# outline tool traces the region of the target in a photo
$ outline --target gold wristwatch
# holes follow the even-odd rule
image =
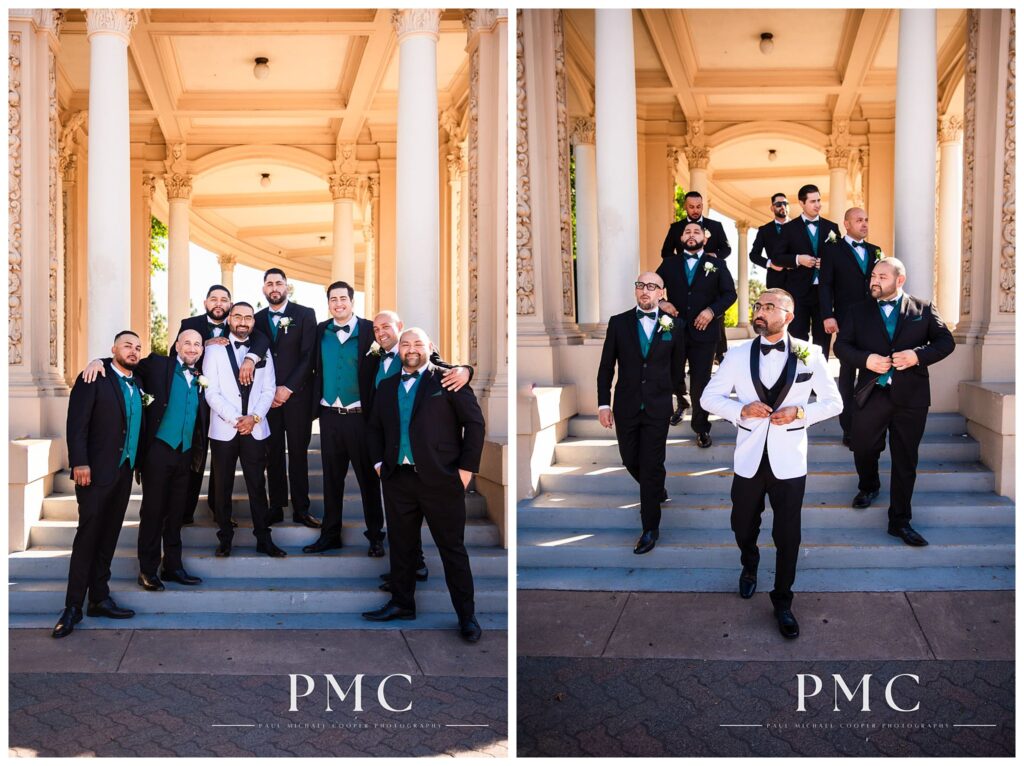
[[[262,421],[262,417],[258,414],[253,414],[254,422],[258,424]]]
[[[801,406],[797,406],[797,412],[796,419],[805,419],[805,409]]]

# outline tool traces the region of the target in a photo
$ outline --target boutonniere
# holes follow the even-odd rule
[[[376,356],[378,357],[382,355],[382,348],[377,341],[373,341],[366,355],[367,356]]]
[[[717,267],[713,264],[709,262],[705,262],[704,267],[704,273],[707,275],[713,273],[717,271]]]
[[[292,317],[282,317],[278,322],[278,328],[283,330],[287,336],[288,329],[292,323]]]
[[[147,407],[151,405],[155,401],[155,397],[141,390],[140,387],[140,391],[143,407]]]
[[[659,317],[658,324],[658,333],[669,332],[674,328],[674,323],[671,317],[667,314],[663,314]]]
[[[705,228],[703,232],[705,238],[705,242],[710,239],[712,235],[709,229]]]
[[[805,366],[809,366],[808,361],[810,354],[810,347],[805,345],[798,346],[794,344],[793,347],[793,353]]]
[[[209,380],[203,375],[199,375],[196,381],[200,388],[205,390],[209,385]]]
[[[837,241],[836,232],[835,230],[831,230],[826,240],[827,243],[834,243]]]
[[[877,247],[874,252],[874,257],[876,262],[886,257],[882,250]]]

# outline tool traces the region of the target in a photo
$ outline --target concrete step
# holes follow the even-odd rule
[[[929,413],[926,424],[925,434],[959,435],[966,433],[966,422],[960,413]],[[570,419],[568,425],[568,436],[595,439],[607,438],[611,432],[601,426],[596,415],[577,415]],[[832,418],[815,424],[810,428],[810,434],[820,436],[841,436],[841,428],[837,418]],[[690,425],[690,411],[689,410],[680,425],[670,428],[670,438],[688,438],[694,434]],[[735,433],[736,429],[731,423],[712,416],[712,436],[723,435],[728,432]]]
[[[366,555],[367,547],[361,543],[320,554],[303,554],[300,547],[282,546],[288,554],[287,558],[279,559],[256,553],[254,536],[239,529],[234,539],[232,556],[225,558],[215,558],[216,541],[212,537],[208,545],[183,548],[183,563],[189,573],[203,578],[276,579],[283,588],[286,580],[301,578],[365,578],[376,577],[389,570],[389,557],[371,558]],[[8,555],[9,579],[63,580],[67,577],[70,552],[68,547],[39,546]],[[469,547],[468,552],[474,577],[507,578],[507,558],[505,550],[495,547]],[[137,552],[133,549],[125,547],[116,550],[111,565],[112,577],[134,581],[138,573]],[[432,577],[442,574],[442,566],[435,547],[424,547],[424,557]]]
[[[691,466],[732,463],[735,446],[735,430],[712,433],[713,443],[709,448],[698,448],[695,435],[671,435],[667,443],[666,456],[666,468],[670,470]],[[588,438],[570,437],[555,445],[555,464],[590,465],[621,465],[617,441],[609,431],[605,434],[613,438]],[[966,435],[927,434],[920,445],[919,456],[920,461],[977,462],[980,458],[980,445]],[[838,464],[853,465],[853,453],[842,444],[839,436],[817,435],[812,432],[809,438],[808,457],[812,466]],[[891,466],[891,455],[887,448],[881,455],[880,465]]]
[[[838,569],[806,568],[802,564],[798,567],[795,587],[797,613],[801,592],[868,592],[1013,590],[1015,586],[1015,570],[1013,566],[997,567],[913,567],[861,569],[845,568]],[[521,589],[590,591],[679,592],[716,592],[733,593],[737,591],[740,566],[737,552],[732,569],[698,569],[681,567],[676,569],[543,567],[522,569],[517,577],[517,587]],[[774,559],[762,556],[758,586],[761,591],[771,591],[774,576]]]
[[[636,488],[637,484],[621,465],[599,467],[564,464],[557,464],[542,472],[539,483],[541,491],[569,493],[583,492],[624,494]],[[926,488],[931,492],[992,492],[994,485],[994,475],[981,463],[967,463],[926,461],[918,464],[918,485]],[[729,493],[733,478],[732,460],[712,466],[694,466],[668,471],[666,487],[670,495],[679,498],[712,493],[720,495]],[[807,478],[806,491],[810,493],[834,492],[852,497],[857,492],[858,476],[851,463],[833,470],[812,466]],[[884,471],[881,476],[883,489],[889,488],[889,476]]]
[[[46,520],[77,520],[78,514],[77,501],[73,493],[51,495],[43,499],[42,518]],[[346,519],[362,519],[362,506],[356,483],[352,480],[350,490],[345,493],[343,500],[343,512]],[[466,494],[467,519],[487,519],[486,504],[482,495],[472,492]],[[244,489],[233,493],[232,506],[232,514],[237,521],[251,518],[248,499]],[[135,484],[126,512],[126,520],[138,520],[142,497],[142,488]],[[324,503],[323,493],[310,493],[311,513],[318,518],[323,518]],[[210,513],[203,493],[196,511],[197,519],[210,518]],[[285,508],[285,516],[290,521],[290,510]]]
[[[388,600],[388,594],[378,589],[379,579],[375,578],[343,578],[247,579],[212,578],[195,587],[187,587],[172,583],[163,592],[146,592],[132,579],[111,579],[110,586],[113,598],[121,606],[149,613],[179,613],[214,612],[298,614],[303,613],[358,613],[377,608]],[[10,583],[8,591],[9,611],[22,614],[43,613],[50,615],[58,614],[63,607],[67,581],[55,580],[17,580]],[[440,568],[426,583],[417,583],[416,594],[417,611],[452,613],[452,605]],[[506,580],[476,577],[474,598],[477,609],[492,613],[505,611]]]
[[[259,613],[209,613],[199,612],[154,614],[139,612],[129,621],[87,617],[75,627],[75,631],[95,629],[169,630],[204,629],[260,630],[445,630],[458,628],[458,623],[452,611],[426,612],[421,606],[414,621],[397,620],[383,623],[368,622],[355,613],[303,613],[293,614]],[[8,620],[11,629],[52,629],[60,609],[52,613],[24,614],[10,614]],[[483,630],[507,631],[508,623],[507,614],[485,613],[477,611],[476,617]]]
[[[30,532],[30,546],[71,547],[77,530],[77,521],[64,521],[42,520],[33,525]],[[272,528],[273,539],[279,546],[300,548],[318,539],[319,530],[292,523],[289,516],[288,523],[275,524]],[[477,519],[467,521],[464,538],[466,546],[500,546],[500,537],[496,526],[489,522]],[[199,547],[216,543],[216,526],[207,517],[199,519],[197,523],[182,528],[182,542],[185,547]],[[367,544],[363,534],[365,527],[361,522],[349,521],[342,524],[342,539],[344,544],[356,547]],[[139,521],[125,521],[118,539],[118,547],[136,548],[138,540]],[[251,521],[240,522],[235,537],[251,538],[252,531]],[[422,529],[423,546],[434,546],[434,540],[425,524]]]
[[[517,518],[520,529],[574,529],[639,528],[639,495],[617,495],[544,493],[517,506]],[[916,492],[913,501],[913,524],[926,528],[938,526],[993,526],[1012,527],[1015,523],[1015,504],[1007,498],[990,493]],[[888,494],[886,490],[868,509],[856,510],[849,507],[853,494],[825,493],[805,495],[801,518],[802,528],[884,528],[887,522]],[[728,494],[682,496],[663,505],[661,529],[710,528],[730,530],[731,499]],[[762,518],[762,528],[770,530],[773,516],[768,502],[768,508]]]
[[[547,530],[522,529],[518,531],[518,567],[572,567],[678,569],[683,567],[736,569],[739,554],[732,533],[719,529],[675,529],[663,531],[655,550],[640,556],[631,552],[639,533],[636,528],[624,529],[569,529]],[[802,532],[800,562],[802,567],[840,569],[888,567],[893,568],[983,566],[1014,566],[1014,529],[1010,527],[936,527],[922,531],[931,545],[912,549],[882,529],[807,529]],[[774,557],[770,531],[763,528],[760,543],[762,559]]]

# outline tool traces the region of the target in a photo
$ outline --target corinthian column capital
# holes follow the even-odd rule
[[[107,33],[119,35],[129,42],[131,33],[138,20],[138,11],[134,9],[86,9],[87,34],[90,38],[93,34]]]
[[[391,19],[400,43],[404,39],[414,36],[429,36],[436,41],[439,35],[440,15],[440,9],[406,9],[393,11]]]

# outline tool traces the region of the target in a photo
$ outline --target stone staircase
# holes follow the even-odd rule
[[[716,420],[712,428],[713,446],[700,450],[687,421],[670,429],[666,462],[669,502],[663,506],[660,540],[654,550],[640,557],[631,551],[640,532],[638,487],[621,465],[613,432],[602,428],[595,417],[576,416],[569,421],[567,438],[557,444],[553,464],[542,475],[536,497],[518,503],[518,587],[522,589],[728,592],[735,589],[740,568],[738,551],[730,525],[732,468],[736,429],[729,422]],[[966,434],[966,423],[960,414],[931,413],[922,443],[912,522],[931,544],[925,548],[911,548],[886,533],[889,453],[882,453],[882,492],[870,509],[856,511],[849,506],[858,486],[851,452],[842,445],[839,423],[834,419],[810,427],[809,472],[802,515],[802,537],[796,591],[984,590],[1014,588],[1014,502],[993,492],[994,476],[980,461],[979,444]],[[769,584],[774,573],[774,550],[770,534],[772,514],[768,503],[759,540],[762,551],[760,580]]]
[[[319,532],[293,523],[287,508],[284,523],[273,525],[273,540],[290,555],[278,560],[257,553],[243,477],[239,466],[234,478],[233,511],[237,524],[231,558],[215,558],[216,529],[204,498],[209,466],[194,524],[182,529],[185,568],[205,581],[197,588],[168,583],[165,592],[145,592],[137,584],[137,545],[141,488],[135,485],[112,565],[111,592],[118,604],[137,610],[137,616],[128,622],[87,618],[78,627],[190,628],[277,628],[332,629],[449,628],[457,625],[445,583],[440,559],[425,523],[422,531],[425,559],[430,572],[429,581],[417,584],[417,620],[373,623],[361,619],[360,612],[381,606],[389,595],[379,590],[379,575],[389,569],[389,558],[368,558],[358,486],[350,470],[344,500],[343,548],[324,554],[302,554],[301,547],[315,541]],[[63,606],[70,552],[77,526],[77,508],[71,476],[65,471],[55,475],[53,493],[43,500],[42,518],[31,526],[29,549],[8,556],[10,627],[51,627]],[[482,495],[468,493],[465,540],[474,574],[478,617],[483,628],[505,629],[507,620],[507,557],[497,527],[488,519]],[[311,510],[316,517],[323,516],[323,477],[318,433],[314,433],[309,451]]]

